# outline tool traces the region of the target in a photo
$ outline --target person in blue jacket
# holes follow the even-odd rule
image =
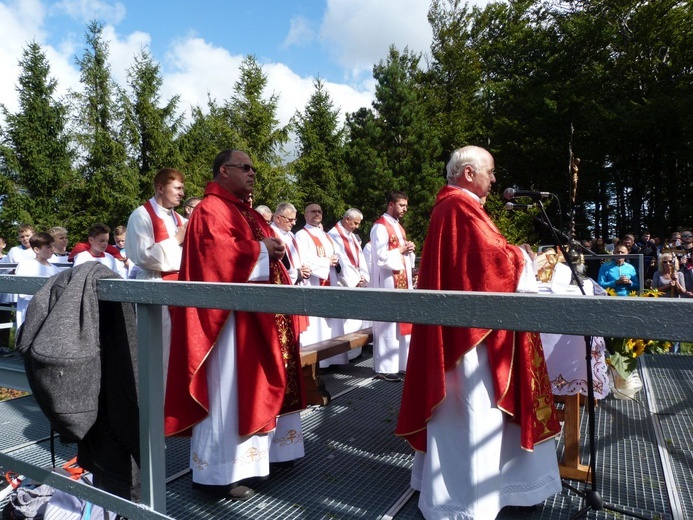
[[[599,271],[597,283],[605,289],[610,288],[614,290],[617,296],[627,296],[631,291],[640,289],[637,274],[635,268],[630,264],[625,262],[625,258],[622,255],[628,254],[627,246],[619,244],[614,249],[615,259],[602,265]]]

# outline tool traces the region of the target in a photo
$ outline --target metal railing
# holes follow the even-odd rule
[[[138,320],[141,462],[142,476],[142,504],[137,505],[94,488],[79,484],[0,452],[0,464],[132,519],[166,518],[165,457],[163,429],[163,369],[161,335],[161,305],[177,305],[247,311],[309,315],[337,318],[358,318],[380,321],[401,321],[442,325],[616,337],[630,337],[693,342],[693,332],[687,324],[693,311],[693,299],[614,297],[591,297],[527,294],[381,290],[366,288],[355,289],[186,282],[165,282],[115,279],[105,279],[98,282],[97,291],[99,300],[129,302],[137,304]],[[0,292],[33,294],[45,283],[45,279],[25,277],[0,276]],[[0,370],[0,386],[5,386],[8,374]]]

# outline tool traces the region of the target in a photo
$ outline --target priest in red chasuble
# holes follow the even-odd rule
[[[556,415],[539,334],[501,330],[414,325],[412,335],[401,407],[396,433],[406,439],[416,451],[411,480],[412,487],[420,492],[419,506],[425,518],[494,519],[503,506],[532,506],[561,490],[554,439],[560,428]],[[418,283],[419,289],[501,292],[538,292],[528,246],[519,247],[509,244],[484,211],[482,203],[495,180],[493,156],[483,148],[468,146],[454,151],[447,166],[448,185],[438,192],[422,254]]]
[[[206,493],[234,500],[246,500],[254,494],[246,479],[268,475],[271,463],[289,464],[305,454],[299,412],[305,405],[295,318],[287,315],[182,307],[172,309],[172,342],[165,407],[165,427],[167,435],[192,434],[190,462],[194,487]],[[255,184],[255,170],[248,154],[235,150],[226,150],[216,156],[213,169],[214,179],[207,185],[203,200],[198,204],[189,221],[183,249],[179,280],[186,281],[281,284],[291,284],[287,271],[281,262],[285,249],[283,242],[275,237],[269,225],[247,202]]]

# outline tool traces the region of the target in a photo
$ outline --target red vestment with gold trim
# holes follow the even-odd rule
[[[447,327],[414,324],[402,401],[396,434],[405,438],[416,450],[425,452],[427,447],[426,423],[432,416],[434,408],[446,397],[445,373],[453,369],[468,351],[485,341],[493,376],[496,406],[521,426],[521,446],[530,451],[535,444],[558,434],[560,430],[539,335],[534,333],[472,328]],[[418,283],[418,289],[496,292],[515,292],[524,264],[524,258],[519,248],[509,244],[490,219],[479,202],[461,189],[446,186],[438,193],[422,255]]]
[[[234,315],[236,327],[236,345],[238,388],[239,434],[243,436],[270,431],[275,427],[277,415],[305,408],[305,398],[302,382],[296,318],[286,315],[237,311]],[[213,181],[207,185],[204,199],[198,204],[188,224],[184,245],[179,281],[247,283],[260,255],[260,240],[274,235],[262,216]],[[229,316],[229,310],[182,307],[172,307],[172,337],[165,405],[165,435],[189,434],[192,427],[207,415],[209,408],[205,362]],[[279,261],[271,260],[269,284],[292,285],[286,270]]]

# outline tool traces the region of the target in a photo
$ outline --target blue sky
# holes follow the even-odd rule
[[[343,114],[371,104],[373,97],[372,66],[385,57],[390,44],[426,53],[430,45],[431,33],[426,17],[429,4],[428,0],[253,0],[244,2],[215,0],[171,0],[164,2],[153,0],[0,0],[0,102],[12,112],[17,110],[16,91],[18,64],[23,48],[33,39],[42,45],[51,65],[51,73],[58,80],[59,94],[80,88],[75,56],[81,56],[85,45],[84,37],[87,21],[96,19],[105,24],[104,34],[110,45],[112,74],[117,83],[126,86],[126,70],[144,47],[161,66],[164,82],[162,93],[165,100],[176,94],[181,94],[180,110],[189,112],[189,106],[205,105],[208,94],[219,100],[229,98],[238,76],[238,67],[244,56],[254,53],[268,77],[268,94],[279,94],[279,118],[284,125],[297,110],[302,110],[313,90],[312,83],[318,75],[324,80],[335,104]],[[485,5],[486,0],[474,0],[475,4]]]

